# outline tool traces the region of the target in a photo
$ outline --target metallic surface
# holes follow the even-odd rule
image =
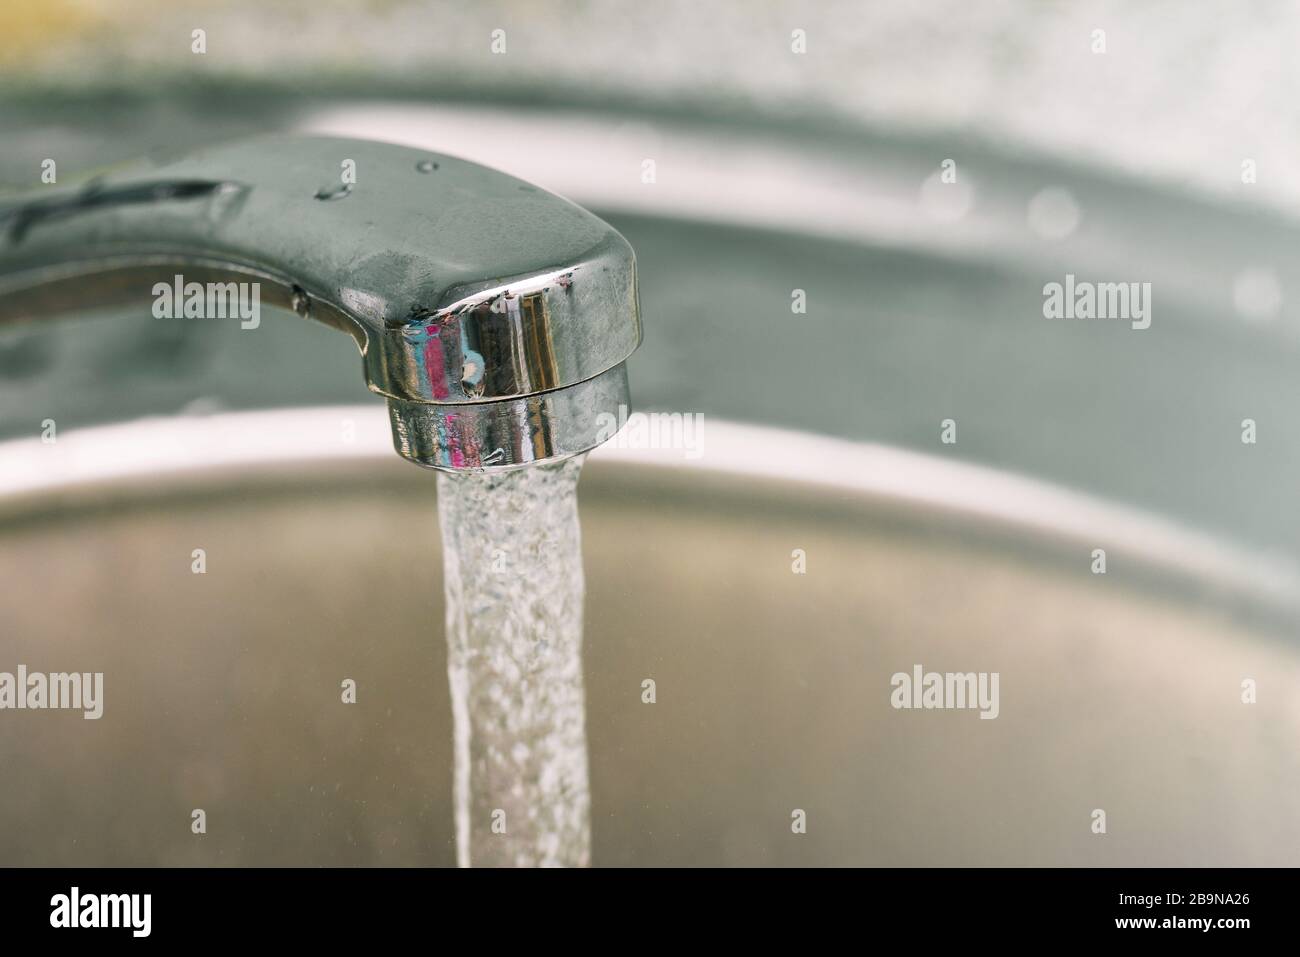
[[[449,470],[474,469],[532,464],[579,454],[612,437],[626,414],[628,399],[626,365],[620,364],[609,371],[577,385],[524,398],[473,404],[447,405],[389,400],[388,405],[394,440],[403,457],[427,466]]]
[[[580,499],[587,582],[585,661],[593,800],[593,862],[599,865],[1295,865],[1300,862],[1300,765],[1295,756],[1300,668],[1294,613],[1214,563],[1181,564],[1195,549],[1109,510],[1085,510],[987,478],[950,459],[897,454],[866,470],[851,444],[712,424],[707,458],[674,462],[608,442],[585,465]],[[440,631],[442,574],[433,483],[386,452],[384,417],[327,408],[155,420],[0,446],[0,479],[24,458],[35,464],[28,487],[0,493],[0,632],[8,637],[6,665],[104,672],[104,715],[7,711],[0,743],[0,821],[0,861],[10,865],[452,865],[451,718]],[[918,664],[940,671],[999,671],[1002,707],[995,721],[968,711],[898,711],[890,706],[890,675]],[[1091,574],[1086,543],[1126,536],[1106,577]],[[356,417],[357,441],[325,448],[344,414]],[[193,807],[207,810],[210,831],[198,840],[187,827]],[[1105,807],[1113,838],[1092,834],[1090,812]],[[1240,703],[1241,677],[1260,680],[1258,704]],[[357,704],[338,702],[343,678],[357,681]],[[807,552],[807,574],[791,574],[791,549]],[[206,548],[206,574],[191,573],[191,549]],[[807,812],[807,834],[790,832],[794,808]],[[310,437],[293,455],[285,455],[284,435]],[[641,700],[646,678],[657,682],[657,703]],[[178,456],[168,436],[194,443]],[[1270,622],[1240,612],[1279,610]]]
[[[573,204],[499,172],[449,157],[385,144],[324,137],[274,136],[248,140],[169,161],[122,167],[75,186],[50,186],[35,195],[0,203],[0,323],[147,299],[154,286],[183,271],[185,282],[258,282],[265,302],[350,332],[361,350],[368,386],[394,403],[394,422],[410,422],[413,404],[460,407],[515,401],[466,413],[471,421],[490,420],[503,457],[473,467],[507,466],[570,454],[596,445],[595,433],[581,436],[574,423],[562,423],[563,444],[551,444],[555,420],[533,429],[534,416],[516,414],[522,407],[585,408],[586,382],[624,363],[641,339],[632,248],[610,226]],[[399,451],[421,464],[446,468],[459,454],[394,436]],[[522,399],[581,386],[576,395],[520,403]],[[445,421],[453,414],[431,409],[426,416]],[[339,180],[350,169],[356,183]]]

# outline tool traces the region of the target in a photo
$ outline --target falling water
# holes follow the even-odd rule
[[[495,473],[438,473],[438,499],[444,551],[449,676],[454,720],[455,754],[454,784],[458,863],[462,866],[587,866],[590,857],[589,798],[581,656],[584,585],[576,492],[583,456],[560,463]]]

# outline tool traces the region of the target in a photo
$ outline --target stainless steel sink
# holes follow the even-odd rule
[[[1297,864],[1300,836],[1297,814],[1300,656],[1293,635],[1295,585],[1180,529],[1041,484],[930,457],[779,431],[710,423],[705,456],[608,447],[592,455],[580,487],[588,592],[585,654],[596,864]],[[0,622],[7,662],[105,672],[105,714],[8,712],[0,739],[0,860],[7,864],[452,864],[451,744],[433,477],[392,457],[383,412],[370,406],[160,419],[0,447]],[[890,676],[918,664],[939,670],[1000,672],[1000,714],[992,721],[969,711],[907,711],[890,707]],[[1090,541],[1113,541],[1107,576],[1091,573]],[[1259,703],[1242,704],[1240,682],[1258,680]],[[207,811],[207,834],[190,833],[192,809]],[[1108,834],[1093,834],[1091,813],[1106,810]],[[206,574],[191,572],[193,549],[206,550]],[[357,681],[356,704],[340,700],[345,678]],[[355,439],[323,447],[346,421]],[[792,573],[792,550],[805,550],[807,573]],[[807,813],[807,833],[792,833],[794,810]],[[655,681],[656,703],[642,703],[643,680]]]
[[[588,594],[585,648],[595,864],[1300,864],[1300,628],[1300,516],[1291,499],[1300,479],[1295,272],[1271,253],[1294,245],[1295,225],[1279,215],[966,144],[961,169],[974,188],[964,219],[930,218],[925,187],[940,154],[925,140],[651,117],[638,127],[623,109],[575,120],[530,104],[526,139],[540,168],[498,166],[591,205],[637,249],[647,341],[627,365],[636,408],[704,414],[701,457],[605,446],[592,455],[580,487]],[[253,336],[229,325],[161,326],[145,311],[0,330],[0,666],[105,672],[105,714],[7,712],[0,724],[0,864],[452,864],[451,744],[434,480],[393,456],[381,407],[367,406],[349,343],[288,315],[268,317]],[[177,151],[219,136],[289,128],[373,136],[381,102],[342,112],[271,92],[169,110],[154,132]],[[1148,331],[1044,320],[1041,288],[1067,272],[1154,283],[1155,319]],[[83,169],[131,152],[95,104],[0,104],[0,122],[20,132],[0,174],[38,168],[46,114],[57,116]],[[521,118],[477,104],[427,117],[398,102],[383,120],[418,144],[492,163]],[[890,676],[923,668],[1000,673],[1000,715],[893,709]],[[1043,187],[1068,189],[1083,212],[1075,234],[1050,243],[1026,227],[1025,207]],[[1272,318],[1238,314],[1235,281],[1271,267],[1284,305]],[[656,189],[637,179],[644,131],[666,165]],[[1259,422],[1259,443],[1240,442],[1243,418]],[[956,418],[958,443],[940,443],[940,422]],[[59,423],[55,445],[37,439],[44,419]],[[207,811],[207,834],[190,832],[194,808]],[[792,290],[807,292],[808,313],[791,313]],[[207,573],[191,573],[193,549],[206,550]],[[358,682],[357,704],[340,701],[346,678]],[[1096,548],[1107,550],[1107,574],[1092,573]],[[792,572],[793,550],[807,553],[807,574]],[[782,182],[756,203],[756,184]]]

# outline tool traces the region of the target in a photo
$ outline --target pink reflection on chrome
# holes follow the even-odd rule
[[[446,399],[450,394],[446,384],[446,373],[445,354],[437,326],[430,324],[424,327],[425,337],[423,352],[424,368],[429,380],[432,396],[436,399]]]

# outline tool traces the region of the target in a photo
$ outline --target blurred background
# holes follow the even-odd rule
[[[633,2],[629,0],[458,3],[423,0],[317,0],[311,3],[54,0],[37,5],[9,3],[0,12],[0,54],[6,99],[19,103],[60,93],[106,100],[122,96],[139,119],[196,95],[210,109],[237,113],[240,92],[303,98],[383,95],[438,101],[470,99],[714,115],[720,112],[784,121],[843,125],[843,129],[953,138],[1186,186],[1214,195],[1234,195],[1240,159],[1252,156],[1266,172],[1250,195],[1266,206],[1294,208],[1300,197],[1300,176],[1293,164],[1300,133],[1289,111],[1300,70],[1290,52],[1300,12],[1282,0],[1198,3],[1193,10],[1175,0],[1062,2],[1024,0],[885,2]],[[39,131],[6,126],[7,162]],[[191,30],[208,31],[208,53],[201,58],[191,53]],[[490,33],[506,30],[507,54],[491,55]],[[791,32],[805,30],[807,55],[791,56]],[[1093,53],[1094,30],[1105,30],[1105,56]]]
[[[1287,48],[1300,16],[1292,3],[926,3],[332,2],[293,4],[55,0],[0,7],[0,184],[16,192],[38,186],[42,160],[57,157],[61,182],[140,155],[164,155],[263,131],[316,130],[395,141],[479,160],[561,193],[609,218],[639,250],[648,337],[632,368],[638,403],[934,451],[942,418],[961,419],[960,443],[939,451],[1130,501],[1290,556],[1300,555],[1300,520],[1288,506],[1300,448],[1292,249],[1300,200],[1300,126],[1292,110],[1299,68]],[[348,346],[316,330],[315,375],[271,377],[277,331],[300,344],[302,330],[268,330],[258,355],[228,353],[219,330],[171,336],[140,326],[147,341],[92,351],[74,321],[57,336],[0,330],[0,435],[25,434],[33,408],[81,424],[152,412],[365,399]],[[1094,281],[1152,281],[1156,321],[1146,332],[1042,320],[1041,287],[1069,272]],[[765,386],[791,364],[808,371],[792,394]],[[1254,417],[1265,439],[1243,449],[1239,422]],[[791,315],[792,290],[805,290],[808,314]],[[726,335],[721,311],[754,334]],[[939,180],[945,159],[954,162],[956,183]],[[194,53],[194,31],[203,30],[206,53]]]
[[[704,413],[704,463],[729,477],[590,470],[582,488],[589,582],[588,683],[597,863],[1296,863],[1299,710],[1295,610],[1300,607],[1300,277],[1294,260],[1300,234],[1299,6],[1288,2],[917,1],[913,2],[521,2],[51,0],[0,5],[0,204],[41,189],[42,161],[56,158],[60,185],[141,156],[167,156],[264,132],[306,131],[385,140],[480,161],[567,196],[609,220],[637,252],[646,342],[628,364],[637,409]],[[63,518],[56,500],[0,526],[0,578],[15,597],[47,586],[41,568],[68,567],[53,617],[17,598],[0,609],[0,628],[32,662],[55,641],[138,682],[108,745],[51,730],[7,743],[29,782],[6,793],[5,820],[35,820],[55,793],[45,830],[10,828],[0,845],[7,860],[119,863],[418,862],[450,859],[445,702],[425,632],[440,583],[427,475],[381,476],[369,468],[335,483],[306,468],[276,498],[221,484],[216,497]],[[159,324],[141,307],[0,328],[0,439],[32,439],[48,417],[67,432],[158,415],[192,423],[225,411],[372,405],[352,342],[323,326],[270,315],[253,336],[225,323]],[[1001,671],[1007,702],[998,721],[924,725],[887,708],[884,681],[914,663]],[[1043,286],[1065,279],[1152,284],[1152,326],[1044,319]],[[239,825],[205,846],[156,832],[150,819],[222,799]],[[159,577],[151,563],[199,538],[222,544],[236,570],[197,589],[186,565]],[[360,674],[389,707],[358,722],[318,704],[339,673]],[[625,691],[649,673],[679,692],[652,720]],[[123,790],[81,792],[85,769],[56,755],[65,744]],[[820,816],[806,843],[789,842],[789,809],[802,801]],[[1088,555],[1097,542],[1116,544],[1108,579],[1091,574]],[[1180,569],[1177,589],[1148,588],[1142,565]],[[809,542],[817,575],[791,576],[789,549]],[[1119,821],[1108,844],[1086,830],[1096,805]],[[1267,689],[1254,711],[1238,699],[1243,675]],[[968,536],[969,505],[999,528]],[[764,431],[709,432],[724,421]]]

